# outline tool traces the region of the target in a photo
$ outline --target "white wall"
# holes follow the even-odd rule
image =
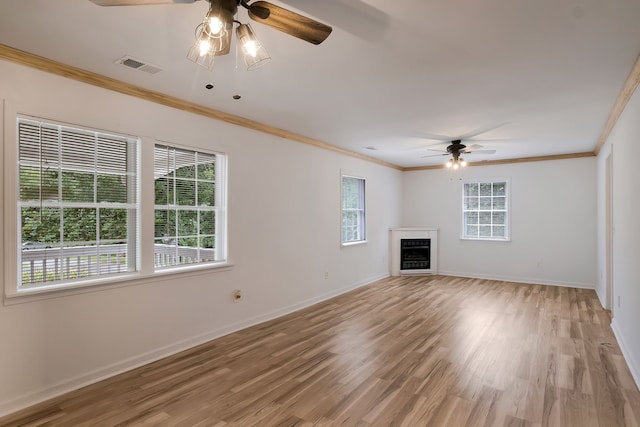
[[[324,299],[387,275],[388,227],[400,224],[401,172],[357,159],[157,105],[0,60],[0,100],[5,99],[4,135],[14,133],[15,111],[50,119],[145,137],[147,143],[154,139],[229,153],[229,225],[231,270],[195,273],[187,277],[165,277],[149,282],[99,291],[17,304],[3,304],[0,308],[0,415],[49,397],[221,335]],[[367,178],[368,244],[340,248],[340,170]],[[237,305],[232,302],[231,294],[234,289],[243,289],[243,301]],[[0,270],[7,269],[5,248],[0,246]],[[4,224],[4,214],[13,204],[3,204],[0,224]],[[13,140],[2,139],[4,144],[14,144]],[[0,227],[0,240],[6,240]]]
[[[524,282],[594,288],[596,280],[596,158],[580,158],[578,159],[471,167],[457,173],[441,170],[405,172],[403,179],[403,225],[408,226],[439,226],[439,271],[444,274]],[[494,242],[461,240],[461,179],[469,178],[509,178],[511,199],[510,208],[511,242]]]
[[[640,169],[637,161],[640,157],[640,91],[635,92],[598,157],[599,177],[599,216],[598,221],[599,237],[599,267],[601,280],[597,289],[601,300],[605,300],[606,293],[604,275],[605,265],[605,161],[610,152],[613,152],[613,244],[613,319],[612,326],[636,382],[640,387],[640,335],[639,331],[640,321],[640,252],[640,190],[638,186],[640,182]]]

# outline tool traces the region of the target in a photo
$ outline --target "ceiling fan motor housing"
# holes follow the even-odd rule
[[[240,4],[240,0],[211,0],[210,2],[212,5],[218,2],[221,8],[231,12],[232,16],[236,15],[238,5]]]
[[[451,144],[446,148],[447,152],[448,152],[453,155],[454,160],[458,160],[459,157],[461,153],[466,147],[467,146],[463,144],[462,145],[461,140],[453,140]]]

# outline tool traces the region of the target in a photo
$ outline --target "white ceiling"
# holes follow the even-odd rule
[[[435,138],[455,139],[464,135],[482,133],[466,142],[497,150],[494,155],[468,155],[469,161],[494,160],[593,151],[615,101],[640,52],[640,1],[636,0],[284,0],[271,2],[333,25],[334,31],[322,45],[314,46],[255,22],[251,24],[273,59],[257,71],[244,71],[241,57],[238,70],[234,53],[217,59],[212,73],[185,59],[195,30],[208,8],[208,3],[115,7],[100,7],[87,0],[4,0],[0,2],[0,43],[25,51],[163,93],[407,167],[443,163],[444,157],[427,157],[429,146],[446,147]],[[164,69],[154,75],[113,64],[126,54]],[[245,10],[240,8],[239,20],[249,22]],[[232,100],[233,94],[243,95],[241,100]],[[209,82],[216,86],[211,90],[204,89]]]

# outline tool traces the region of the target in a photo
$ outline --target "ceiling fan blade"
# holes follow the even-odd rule
[[[444,156],[451,155],[448,153],[441,153],[439,154],[426,155],[420,157],[422,158],[435,157],[441,156]]]
[[[488,140],[492,140],[495,138],[485,139],[477,139],[477,137],[486,133],[504,126],[509,123],[506,122],[495,125],[478,128],[472,130],[463,134],[447,135],[437,134],[422,132],[415,132],[414,137],[424,139],[431,140],[448,142],[456,140],[467,141],[471,140],[484,141]]]
[[[487,126],[479,128],[477,128],[466,133],[462,135],[460,135],[458,139],[462,139],[462,140],[474,138],[481,135],[504,126],[509,123],[506,122],[504,123],[500,123],[496,125]]]
[[[465,151],[469,151],[468,152],[472,151],[476,151],[483,148],[483,146],[478,144],[473,144],[471,145],[466,147]]]
[[[167,4],[180,3],[193,3],[199,0],[88,0],[95,4],[101,6],[124,6],[147,5]]]
[[[473,150],[469,151],[465,150],[464,153],[467,154],[495,154],[496,152],[496,150]]]
[[[436,141],[440,141],[443,143],[448,143],[457,138],[453,138],[449,136],[439,134],[435,134],[420,132],[415,132],[412,136],[416,138],[427,140]]]
[[[248,14],[251,19],[308,42],[317,45],[321,43],[328,37],[332,30],[331,27],[309,18],[267,2],[263,1],[257,1],[249,5]]]
[[[333,27],[341,29],[355,36],[365,40],[374,41],[380,40],[384,37],[385,33],[389,31],[390,19],[387,14],[361,0],[324,0],[320,1],[300,0],[280,0],[281,2],[310,15],[325,22],[329,22]]]

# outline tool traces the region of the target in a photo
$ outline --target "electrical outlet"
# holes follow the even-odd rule
[[[618,296],[618,308],[622,307],[621,306],[621,298],[622,297]]]
[[[324,278],[326,281],[329,277],[329,272],[327,271],[326,270],[324,274]]]
[[[242,299],[242,294],[241,290],[235,290],[233,293],[233,302],[235,303],[239,303]]]

